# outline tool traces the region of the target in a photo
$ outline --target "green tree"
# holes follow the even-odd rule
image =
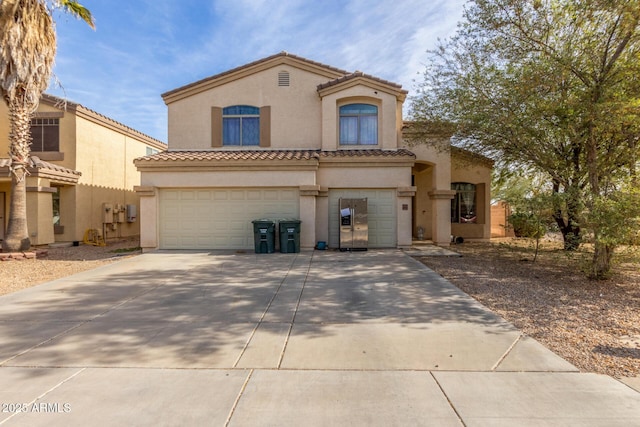
[[[85,21],[94,29],[94,23],[90,12],[76,1],[64,0],[1,0],[0,5],[0,93],[8,106],[10,127],[9,140],[10,145],[9,154],[11,162],[10,168],[12,179],[9,220],[6,237],[2,243],[2,248],[4,252],[23,251],[29,249],[31,245],[27,227],[26,200],[26,184],[25,180],[30,159],[30,124],[32,116],[38,106],[41,95],[48,86],[56,53],[56,36],[52,14],[54,9],[61,9]]]
[[[602,237],[602,230],[607,228],[607,215],[588,215],[604,200],[619,196],[626,184],[634,178],[640,150],[640,0],[477,0],[469,2],[455,36],[442,42],[438,50],[432,53],[419,94],[412,102],[413,119],[426,122],[441,121],[454,123],[457,143],[495,158],[499,167],[532,168],[548,176],[554,196],[554,218],[563,235],[566,249],[576,249],[585,233],[592,237],[595,245],[592,276],[599,279],[609,272],[616,239]]]

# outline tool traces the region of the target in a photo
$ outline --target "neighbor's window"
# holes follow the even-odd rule
[[[230,146],[237,145],[240,146],[258,146],[260,142],[260,109],[257,107],[241,105],[223,108],[222,112],[223,126],[223,146]]]
[[[451,203],[451,223],[477,223],[476,200],[476,185],[469,183],[451,183],[451,189],[457,191]]]
[[[153,155],[159,153],[159,150],[147,146],[146,149],[146,155],[148,156]]]
[[[339,126],[340,128],[340,145],[378,145],[378,110],[377,106],[366,104],[349,104],[339,108],[340,120]]]
[[[55,152],[59,151],[59,118],[33,118],[31,121],[31,132],[32,140],[31,151],[36,152]]]

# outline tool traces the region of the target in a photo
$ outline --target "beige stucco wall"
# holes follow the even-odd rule
[[[305,185],[316,185],[316,180],[314,170],[282,171],[273,170],[251,171],[237,170],[235,171],[167,171],[145,172],[142,177],[141,185],[159,188],[182,188],[215,187],[223,188],[238,187],[287,187]]]
[[[65,232],[54,236],[52,221],[52,197],[50,192],[31,194],[28,209],[30,235],[37,232],[38,238],[36,244],[46,244],[55,241],[81,241],[87,228],[96,228],[102,233],[105,229],[102,223],[102,203],[127,205],[132,204],[137,206],[139,213],[139,198],[132,188],[140,183],[140,175],[133,163],[134,158],[145,156],[148,145],[158,150],[163,148],[157,141],[151,144],[145,143],[145,137],[80,106],[71,105],[64,111],[45,102],[41,102],[37,113],[55,113],[60,116],[60,151],[55,153],[33,153],[43,160],[82,173],[77,185],[51,181],[50,187],[60,187],[60,220]],[[7,157],[9,128],[6,105],[0,102],[0,157]],[[107,229],[106,238],[136,236],[139,232],[139,218],[134,223],[120,222],[115,230]],[[7,217],[10,191],[7,189]],[[45,232],[44,227],[52,229]]]
[[[76,169],[83,172],[76,187],[75,206],[76,212],[72,240],[80,240],[87,229],[97,229],[108,238],[134,236],[139,235],[139,221],[118,223],[115,230],[111,226],[103,227],[103,203],[139,206],[139,198],[132,188],[140,183],[140,175],[133,163],[134,159],[146,155],[146,144],[129,136],[98,124],[83,117],[77,117],[76,124],[77,142]]]
[[[451,229],[450,212],[450,205],[451,161],[449,152],[447,148],[449,144],[448,140],[439,140],[435,141],[428,141],[424,143],[405,146],[416,155],[416,163],[413,169],[414,183],[417,189],[413,202],[413,213],[412,230],[413,236],[418,237],[418,227],[422,227],[424,231],[424,240],[433,240],[435,244],[447,246],[450,242]]]
[[[322,149],[329,151],[340,149],[361,149],[366,148],[397,150],[399,143],[399,132],[402,122],[398,122],[398,107],[402,112],[401,105],[395,95],[376,90],[363,84],[359,84],[322,97]],[[378,145],[363,146],[357,145],[340,147],[339,142],[339,107],[354,103],[366,103],[378,106]]]
[[[26,181],[27,191],[27,196],[26,200],[27,208],[27,219],[29,236],[32,245],[40,245],[49,243],[54,240],[53,231],[53,214],[52,199],[49,185],[50,181],[46,179],[34,177],[27,177]]]
[[[197,94],[168,104],[168,141],[170,149],[211,149],[211,107],[224,107],[236,105],[249,105],[257,107],[271,106],[271,149],[318,149],[321,144],[321,104],[316,89],[317,85],[327,82],[328,78],[285,64],[281,64],[273,67]],[[288,71],[290,75],[290,87],[278,87],[278,75],[279,71]]]

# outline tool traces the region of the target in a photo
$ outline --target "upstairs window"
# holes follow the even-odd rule
[[[378,107],[370,104],[349,104],[339,108],[340,120],[340,145],[378,145]]]
[[[457,191],[451,203],[451,223],[477,223],[476,190],[476,185],[469,183],[451,183],[451,189]]]
[[[32,138],[31,151],[36,152],[59,152],[59,118],[33,118],[31,121],[31,134]]]
[[[224,146],[258,146],[260,143],[260,109],[256,107],[243,105],[237,105],[223,108],[222,113],[222,130],[223,138],[222,142]]]

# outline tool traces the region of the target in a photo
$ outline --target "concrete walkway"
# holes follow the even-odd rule
[[[412,425],[447,426],[640,426],[640,392],[607,376],[578,373],[575,368],[402,252],[390,250],[353,253],[319,251],[297,254],[149,253],[0,298],[0,425],[15,426],[211,425],[216,426]]]

